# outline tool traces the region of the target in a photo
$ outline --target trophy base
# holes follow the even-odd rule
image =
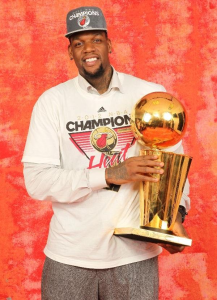
[[[151,230],[138,228],[127,227],[125,228],[115,228],[114,233],[115,236],[123,237],[141,241],[144,241],[154,243],[162,243],[180,246],[191,246],[192,242],[192,240],[187,238],[177,236],[173,234],[170,234]]]

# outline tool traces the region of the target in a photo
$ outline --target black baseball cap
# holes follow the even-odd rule
[[[107,27],[106,23],[105,18],[101,9],[97,7],[91,6],[93,7],[80,7],[76,9],[69,11],[66,18],[67,30],[65,37],[69,38],[73,33],[85,31],[90,30],[100,30],[107,31]]]

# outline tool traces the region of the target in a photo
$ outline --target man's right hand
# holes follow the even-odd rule
[[[157,162],[158,156],[150,156],[141,156],[129,158],[115,167],[107,168],[105,172],[106,180],[107,184],[113,184],[120,185],[126,183],[138,181],[145,181],[156,182],[160,179],[152,176],[154,174],[163,174],[163,170],[162,168],[164,164],[158,161]]]

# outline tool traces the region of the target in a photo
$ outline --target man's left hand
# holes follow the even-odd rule
[[[182,224],[182,217],[180,213],[178,211],[178,214],[172,231],[173,231],[174,234],[178,236],[183,237],[189,238],[189,237],[183,225]],[[174,254],[180,252],[182,252],[184,250],[185,246],[176,246],[168,244],[158,244],[162,247],[168,251],[169,253]]]

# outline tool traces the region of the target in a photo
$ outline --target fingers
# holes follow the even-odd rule
[[[132,181],[151,181],[155,182],[159,180],[159,178],[156,178],[152,175],[157,174],[163,174],[163,168],[162,170],[163,163],[155,160],[154,161],[155,157],[153,156],[146,156],[145,158],[143,157],[130,158],[124,162],[126,170],[126,173]]]
[[[185,248],[185,246],[176,246],[168,244],[159,244],[159,246],[160,246],[166,250],[171,254],[179,253],[183,251]]]
[[[154,182],[158,182],[160,178],[158,177],[153,177],[154,175],[152,177],[151,173],[149,176],[149,174],[143,175],[145,174],[136,174],[135,177],[135,181],[143,181]]]
[[[156,182],[160,179],[152,177],[152,175],[157,174],[163,174],[163,169],[161,169],[163,166],[163,162],[161,162],[157,161],[158,156],[137,156],[139,157],[134,157],[127,159],[122,163],[114,167],[106,169],[106,182],[109,184],[113,183],[114,184],[120,184],[137,181],[149,181]]]
[[[152,177],[152,175],[157,174],[163,174],[164,170],[162,168],[164,164],[163,162],[160,162],[155,159],[159,158],[156,156],[141,156],[137,157],[131,158],[126,161],[125,161],[127,170],[129,166],[129,172],[134,172],[138,180],[142,181],[140,180],[147,181],[145,180],[152,181],[157,181],[160,179]]]
[[[158,158],[158,156],[154,156],[144,155],[145,156],[141,156],[130,158],[131,159],[138,163],[138,165],[144,166],[148,166],[163,167],[164,163],[157,160]]]
[[[164,165],[164,163],[156,160],[157,158],[157,156],[140,156],[138,157],[133,157],[126,160],[125,161],[126,166],[133,167],[141,167],[143,168],[143,172],[141,173],[149,173],[150,170],[152,173],[157,173],[156,171],[157,169],[161,169]],[[149,170],[145,169],[148,167],[151,168],[155,168],[153,169],[149,169]]]
[[[178,236],[183,237],[189,238],[189,236],[186,231],[183,225],[179,219],[178,217],[177,219],[172,230],[174,234]],[[180,246],[173,245],[169,244],[158,244],[165,249],[170,253],[173,254],[181,252],[185,249],[185,246],[180,245]]]
[[[182,217],[178,218],[178,215],[172,230],[175,235],[183,237],[189,238],[189,236],[187,232],[182,223],[181,218]]]
[[[137,171],[137,173],[148,174],[163,174],[164,170],[162,169],[158,169],[155,167],[151,167],[147,166],[147,167],[138,166]]]

